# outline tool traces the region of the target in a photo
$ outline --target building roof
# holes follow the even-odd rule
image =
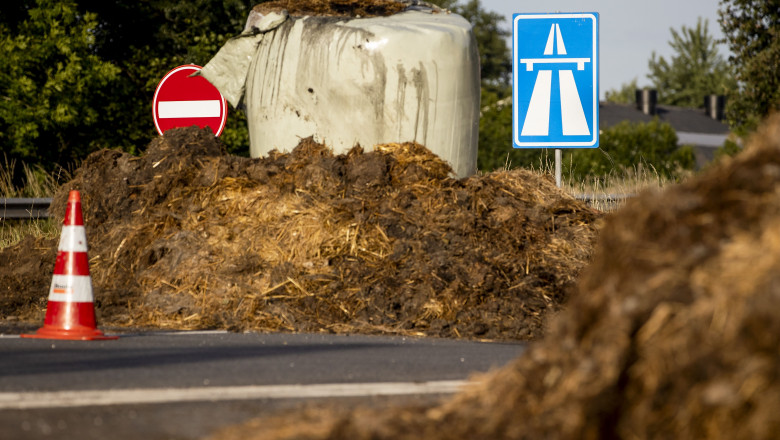
[[[634,123],[643,122],[643,123],[652,121],[652,116],[646,115],[638,109],[632,104],[622,104],[606,102],[599,102],[599,128],[603,130],[614,126],[624,121],[628,121]]]
[[[652,116],[644,113],[634,104],[621,104],[605,102],[601,102],[599,109],[599,126],[602,130],[616,125],[623,121],[638,122],[651,122],[655,116],[661,121],[668,123],[675,129],[679,145],[692,145],[698,168],[709,162],[714,158],[715,150],[724,144],[730,133],[729,127],[724,123],[712,118],[701,109],[679,107],[663,105],[656,105],[656,114]]]
[[[727,125],[720,121],[711,118],[702,109],[686,108],[663,105],[656,105],[656,116],[663,122],[668,122],[678,133],[691,133],[713,135],[728,135],[730,131]],[[599,125],[601,129],[612,127],[623,121],[640,122],[652,122],[653,116],[645,114],[633,104],[621,104],[605,102],[601,102],[599,107]]]

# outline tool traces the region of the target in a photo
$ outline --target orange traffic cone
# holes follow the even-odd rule
[[[28,338],[81,340],[95,340],[118,339],[118,336],[107,336],[97,329],[94,309],[93,296],[87,251],[86,234],[82,215],[80,195],[78,191],[70,191],[54,271],[52,283],[50,289],[44,325],[33,334],[22,334],[21,337]]]

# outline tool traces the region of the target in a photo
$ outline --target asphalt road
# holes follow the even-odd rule
[[[502,366],[522,353],[523,345],[421,338],[207,332],[203,333],[153,333],[124,334],[119,340],[87,342],[19,339],[15,337],[0,337],[0,439],[37,439],[41,438],[78,439],[188,439],[201,438],[214,430],[261,414],[310,403],[336,400],[345,405],[384,405],[405,401],[422,402],[440,398],[464,386],[469,375]]]

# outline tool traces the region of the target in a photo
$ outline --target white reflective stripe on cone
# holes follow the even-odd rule
[[[48,301],[65,302],[93,302],[93,296],[90,276],[72,275],[57,275],[53,275]]]
[[[62,226],[62,230],[58,250],[68,252],[87,252],[87,244],[85,228],[84,226],[66,226]]]

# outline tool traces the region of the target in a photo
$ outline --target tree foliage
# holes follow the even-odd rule
[[[627,83],[622,84],[619,90],[609,90],[605,92],[605,101],[613,103],[628,104],[632,104],[636,101],[637,79],[635,78]]]
[[[481,5],[479,0],[470,0],[463,5],[454,5],[453,10],[468,20],[473,26],[474,31],[480,56],[481,69],[480,70],[483,87],[488,87],[494,92],[502,95],[509,92],[512,63],[506,39],[512,33],[500,26],[504,18],[497,13],[484,10]]]
[[[519,151],[514,149],[512,145],[512,122],[513,115],[511,98],[503,98],[488,87],[483,87],[481,95],[481,104],[482,108],[480,117],[479,136],[478,169],[485,171],[491,171],[505,167],[509,161],[518,160]],[[523,163],[528,162],[521,159]]]
[[[0,99],[0,135],[6,157],[37,163],[60,163],[64,165],[83,156],[95,148],[112,130],[110,117],[103,111],[104,103],[114,100],[113,90],[119,80],[120,67],[97,56],[93,50],[96,40],[94,33],[98,23],[95,13],[80,13],[73,1],[39,0],[25,11],[27,16],[15,23],[0,22]]]
[[[100,21],[96,32],[97,40],[95,51],[99,56],[122,67],[121,88],[118,92],[127,108],[122,117],[126,122],[116,134],[115,145],[131,151],[137,146],[144,146],[156,133],[151,116],[152,100],[157,83],[170,69],[183,64],[205,65],[228,39],[240,33],[250,9],[257,2],[249,0],[194,0],[183,2],[172,0],[148,0],[137,2],[124,2],[120,0],[79,0],[80,9],[95,11]],[[248,155],[248,132],[244,112],[231,110],[221,138],[231,152]]]
[[[671,28],[672,39],[669,43],[674,52],[670,60],[666,60],[663,56],[657,57],[653,51],[649,64],[650,72],[647,77],[658,92],[658,103],[686,107],[702,107],[705,97],[711,94],[724,94],[734,87],[734,81],[728,64],[718,52],[717,43],[708,32],[708,21],[700,18],[695,28],[682,27],[680,31]]]
[[[661,177],[674,179],[680,171],[693,169],[695,165],[695,157],[692,148],[688,146],[678,147],[678,139],[675,131],[671,125],[656,119],[646,123],[625,121],[601,131],[599,148],[565,149],[563,157],[563,174],[576,181],[580,181],[617,174],[622,175],[625,170],[634,169],[638,166],[653,170]],[[480,155],[479,169],[486,171],[506,168],[527,167],[552,172],[554,165],[553,149],[515,149],[501,154]],[[496,115],[490,116],[504,123],[505,131],[500,134],[511,138],[511,105],[496,111]],[[482,141],[483,131],[481,126],[480,141]]]
[[[0,19],[1,53],[5,61],[0,64],[0,144],[9,159],[42,164],[51,167],[76,161],[99,148],[120,148],[131,153],[146,145],[156,134],[151,115],[151,104],[156,85],[166,72],[180,64],[205,64],[229,38],[241,32],[250,9],[263,0],[143,0],[135,2],[116,0],[18,0],[4,6]],[[510,33],[501,27],[502,16],[484,10],[478,0],[438,0],[438,4],[461,14],[473,24],[481,57],[483,88],[488,95],[501,99],[510,94],[511,61],[505,39]],[[248,154],[248,134],[246,120],[242,112],[232,109],[221,138],[233,153]],[[485,144],[511,149],[511,137],[497,138],[503,128],[498,121],[487,119],[483,121]]]
[[[721,0],[719,11],[721,26],[726,37],[726,41],[733,55],[728,58],[735,69],[738,87],[734,88],[728,96],[726,112],[729,121],[733,128],[742,133],[754,129],[763,118],[773,111],[780,110],[780,24],[780,0]]]
[[[468,0],[464,5],[455,0],[434,0],[431,2],[461,15],[472,24],[480,56],[480,70],[482,86],[481,95],[481,111],[479,135],[478,168],[482,170],[492,170],[504,166],[508,156],[517,156],[517,152],[513,151],[511,135],[512,125],[511,84],[512,63],[506,38],[511,35],[510,31],[502,27],[503,18],[500,14],[484,10],[479,0]]]
[[[571,176],[576,180],[609,175],[639,166],[654,170],[658,175],[667,178],[674,178],[682,170],[694,169],[695,161],[693,150],[688,146],[678,147],[678,139],[675,131],[670,124],[655,119],[646,123],[625,121],[602,131],[600,138],[600,147],[596,149],[585,149],[569,150],[564,159],[566,175]]]
[[[152,119],[151,105],[155,87],[165,73],[180,64],[205,64],[224,42],[241,31],[249,10],[256,2],[249,0],[193,0],[185,3],[172,0],[148,0],[136,2],[113,0],[22,0],[10,3],[0,16],[0,53],[5,61],[0,64],[0,144],[8,159],[43,164],[51,168],[73,162],[100,148],[120,148],[132,153],[156,135]],[[241,112],[232,111],[222,137],[231,151],[248,155],[248,136],[245,118]]]
[[[483,9],[480,0],[467,0],[465,4],[460,4],[459,0],[431,0],[430,2],[443,8],[448,9],[462,16],[472,24],[480,56],[481,69],[480,70],[483,86],[500,89],[509,87],[512,67],[509,49],[506,43],[506,38],[510,36],[511,32],[501,26],[503,18],[500,14]]]
[[[20,159],[25,162],[65,165],[82,158],[99,147],[121,148],[132,153],[156,135],[151,116],[151,102],[157,82],[171,68],[184,63],[205,64],[227,39],[241,32],[249,9],[257,2],[250,0],[146,0],[135,2],[112,0],[21,0],[6,6],[0,17],[0,53],[5,61],[0,64],[0,144],[10,160]],[[502,28],[502,16],[483,10],[479,1],[438,0],[439,4],[461,14],[474,25],[481,61],[482,86],[479,168],[486,171],[508,166],[545,166],[545,150],[514,150],[511,143],[512,111],[510,96],[511,60],[505,37],[510,33]],[[690,164],[685,151],[677,152],[673,129],[658,123],[646,126],[622,126],[603,131],[600,151],[571,151],[572,173],[588,175],[643,161],[663,172]],[[232,153],[248,154],[248,139],[246,121],[242,113],[233,110],[222,138]]]

